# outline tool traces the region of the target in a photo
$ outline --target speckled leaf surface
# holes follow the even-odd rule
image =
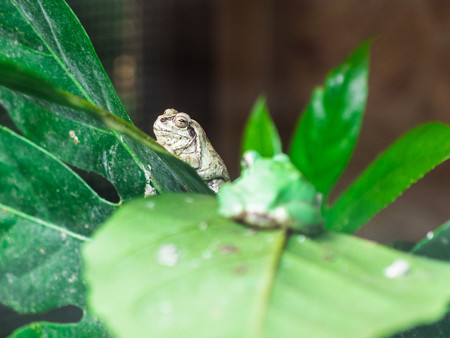
[[[368,89],[369,45],[367,41],[357,48],[350,57],[327,76],[324,87],[316,88],[309,103],[298,124],[291,143],[290,155],[293,162],[297,167],[316,188],[326,196],[329,192],[347,165],[357,141],[367,98]]]
[[[85,308],[85,285],[80,276],[80,247],[88,241],[93,231],[109,216],[116,206],[102,199],[72,171],[49,153],[5,128],[0,127],[0,288],[0,302],[22,313],[36,313],[70,304]]]
[[[377,213],[391,203],[409,187],[432,169],[450,157],[450,126],[436,122],[434,123],[427,123],[417,127],[402,136],[376,159],[369,166],[350,186],[345,192],[340,195],[336,201],[326,212],[326,228],[335,231],[352,233],[368,221]]]
[[[450,265],[398,252],[374,243],[343,234],[328,233],[314,240],[295,234],[287,236],[282,230],[256,231],[217,216],[217,201],[213,197],[198,195],[166,194],[131,202],[125,205],[112,216],[84,248],[85,274],[88,285],[88,298],[91,308],[121,337],[138,337],[142,336],[175,337],[184,336],[213,337],[373,337],[389,335],[420,323],[430,322],[444,315],[450,296],[448,281],[450,277]]]
[[[151,185],[162,191],[183,191],[210,192],[200,179],[182,164],[159,154],[130,139],[110,130],[100,123],[82,112],[26,96],[18,92],[0,87],[0,102],[7,110],[17,127],[28,138],[51,152],[64,161],[81,169],[98,173],[110,181],[116,188],[120,197],[125,200],[151,191]],[[74,14],[63,0],[30,1],[20,0],[3,0],[0,15],[0,61],[7,61],[20,67],[37,73],[54,86],[84,99],[128,121],[129,118],[100,63],[86,34]]]

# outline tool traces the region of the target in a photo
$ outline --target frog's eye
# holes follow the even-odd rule
[[[179,128],[185,128],[189,125],[190,121],[190,117],[186,114],[182,113],[175,115],[174,121],[175,125]]]

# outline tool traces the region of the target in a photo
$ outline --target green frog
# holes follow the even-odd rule
[[[257,228],[276,228],[280,227],[293,229],[306,235],[312,236],[321,233],[323,229],[323,219],[321,213],[322,195],[317,192],[315,188],[292,163],[286,154],[278,154],[271,158],[262,158],[255,150],[244,153],[242,164],[243,169],[241,177],[232,183],[224,185],[217,196],[219,201],[219,211],[221,215]]]

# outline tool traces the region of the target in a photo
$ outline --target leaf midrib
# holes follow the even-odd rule
[[[265,323],[276,278],[280,261],[287,242],[288,233],[287,229],[283,229],[276,235],[278,235],[275,240],[275,244],[270,259],[268,266],[268,270],[263,282],[261,291],[259,295],[256,299],[254,309],[250,315],[249,324],[249,337],[256,338],[262,337]]]
[[[31,22],[27,16],[17,3],[15,0],[11,0],[13,5],[24,19],[37,36],[47,48],[50,53],[49,55],[53,56],[55,60],[60,66],[67,75],[73,82],[76,86],[89,102],[94,103],[92,99],[81,85],[58,56],[57,56],[44,38]],[[55,39],[54,39],[59,46],[59,44],[55,34],[53,33],[53,29],[48,16],[42,5],[40,1],[38,0],[39,7],[40,7],[43,14]]]

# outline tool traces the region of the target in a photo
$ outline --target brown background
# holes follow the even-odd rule
[[[357,176],[379,153],[404,132],[423,122],[437,120],[450,123],[450,2],[446,0],[398,0],[283,0],[151,0],[68,0],[84,25],[120,95],[128,107],[133,119],[138,126],[150,133],[153,121],[165,108],[172,107],[187,112],[203,125],[213,143],[228,165],[233,177],[238,175],[239,146],[243,126],[254,100],[262,92],[267,94],[269,107],[286,147],[300,113],[307,103],[313,88],[322,83],[327,72],[344,60],[357,45],[368,38],[375,38],[372,49],[369,100],[359,143],[348,169],[336,188],[335,195]],[[450,162],[440,166],[411,188],[395,203],[382,212],[360,231],[360,235],[385,242],[400,239],[417,240],[450,218]]]

